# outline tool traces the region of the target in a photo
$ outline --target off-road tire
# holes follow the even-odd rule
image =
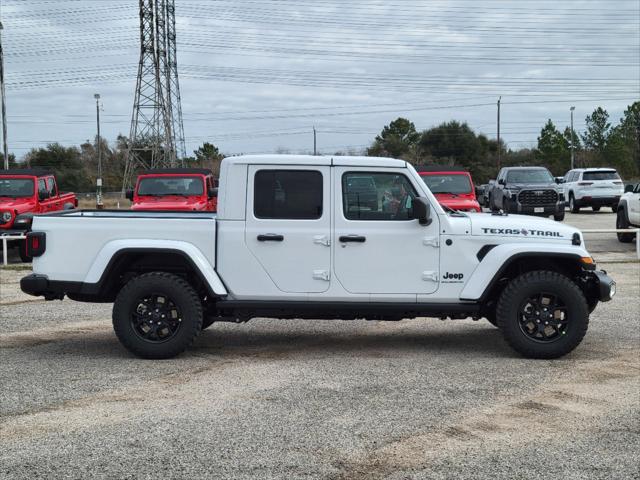
[[[599,212],[601,208],[600,206],[592,206],[593,213],[594,212]]]
[[[115,300],[112,316],[113,326],[116,335],[125,348],[138,357],[150,359],[165,359],[177,356],[191,345],[202,329],[202,302],[193,287],[181,277],[164,272],[151,272],[136,277],[129,281],[120,291]],[[131,321],[133,310],[137,307],[137,303],[144,295],[160,294],[167,297],[180,309],[182,322],[176,333],[170,338],[162,343],[150,343],[141,338],[135,331]]]
[[[554,214],[554,220],[559,222],[564,221],[565,217],[565,212],[563,209],[563,211],[556,214]]]
[[[571,213],[578,213],[580,212],[580,208],[577,204],[573,195],[574,194],[570,194],[569,199],[569,206]]]
[[[551,271],[533,271],[525,273],[510,281],[500,296],[497,306],[497,321],[507,343],[515,350],[525,357],[537,359],[552,359],[561,357],[569,353],[579,345],[587,331],[589,320],[589,312],[586,300],[581,290],[574,282],[564,275]],[[568,326],[566,332],[554,341],[546,342],[537,341],[527,336],[520,327],[520,306],[527,298],[539,292],[552,292],[562,299],[567,308]]]
[[[617,212],[616,225],[616,229],[625,229],[630,227],[629,223],[626,216],[624,208],[619,208]],[[620,242],[625,243],[631,243],[634,239],[634,233],[617,233],[617,237]]]

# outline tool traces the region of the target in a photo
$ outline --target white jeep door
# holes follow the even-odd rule
[[[386,294],[405,295],[409,298],[419,294],[433,293],[439,286],[439,218],[432,209],[432,223],[427,226],[420,225],[418,220],[409,219],[412,201],[417,195],[418,189],[405,169],[395,169],[355,167],[334,167],[334,197],[335,213],[333,238],[334,250],[334,270],[336,278],[346,291],[356,294]]]
[[[331,277],[330,265],[331,261],[330,236],[331,202],[330,166],[265,166],[255,165],[248,168],[247,210],[246,215],[245,241],[248,248],[262,266],[279,290],[291,293],[317,293],[327,291]]]

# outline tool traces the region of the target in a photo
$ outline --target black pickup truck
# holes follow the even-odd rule
[[[545,167],[506,167],[501,169],[496,180],[490,187],[488,194],[489,208],[493,211],[503,210],[504,212],[548,217],[553,216],[556,221],[563,221],[565,214],[565,201],[563,191],[558,185],[562,181],[555,178]]]

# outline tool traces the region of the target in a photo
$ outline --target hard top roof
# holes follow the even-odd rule
[[[238,164],[274,165],[327,166],[353,166],[376,167],[393,167],[406,168],[407,163],[403,160],[388,158],[360,156],[324,156],[302,155],[245,155],[233,157],[228,157],[223,160],[225,163]]]
[[[441,172],[462,173],[468,173],[468,170],[461,167],[441,165],[419,165],[414,167],[417,172]]]
[[[545,167],[541,166],[514,166],[510,167],[504,167],[505,170],[549,170]]]
[[[37,177],[53,175],[51,171],[44,169],[32,168],[34,169],[18,169],[0,170],[0,175],[7,175],[28,176],[37,176]]]
[[[159,174],[191,174],[212,175],[212,171],[210,169],[202,168],[159,168],[157,169],[152,169],[146,170],[141,172],[140,175]]]
[[[597,172],[597,171],[604,172],[616,172],[616,169],[611,167],[589,167],[585,168],[577,168],[573,170],[575,171],[590,172],[592,171]]]

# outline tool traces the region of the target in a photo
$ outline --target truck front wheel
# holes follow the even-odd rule
[[[133,278],[121,289],[116,298],[113,309],[113,326],[118,339],[131,353],[142,358],[157,359],[171,358],[181,353],[192,344],[202,328],[202,304],[195,290],[181,277],[163,272],[151,272]]]
[[[497,322],[506,340],[512,348],[527,358],[550,359],[560,357],[570,352],[579,345],[587,331],[589,319],[589,312],[587,303],[583,293],[575,283],[564,275],[550,271],[535,271],[525,273],[511,281],[502,292],[497,305]]]

